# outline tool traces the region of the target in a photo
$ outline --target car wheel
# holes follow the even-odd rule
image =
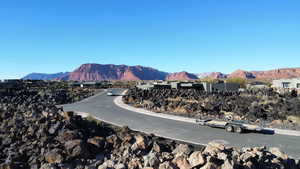
[[[242,133],[243,131],[243,129],[241,127],[237,126],[234,128],[234,131],[237,133]]]
[[[233,132],[233,126],[229,125],[227,125],[226,127],[225,125],[225,130],[228,132]]]

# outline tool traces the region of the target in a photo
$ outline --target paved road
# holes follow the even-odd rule
[[[269,135],[254,133],[241,134],[224,132],[224,130],[200,126],[194,124],[150,116],[123,109],[115,105],[113,101],[116,97],[112,96],[108,96],[104,93],[100,93],[92,97],[77,103],[69,104],[63,106],[65,111],[72,111],[85,112],[95,116],[104,121],[123,126],[128,126],[132,129],[154,134],[160,136],[182,140],[193,143],[206,144],[213,140],[217,140],[229,145],[241,147],[248,146],[259,146],[278,147],[285,152],[296,158],[300,158],[300,137],[294,136],[276,135]]]

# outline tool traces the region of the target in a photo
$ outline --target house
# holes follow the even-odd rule
[[[300,89],[300,78],[292,78],[290,79],[281,79],[273,80],[272,85],[272,87],[278,88],[289,89]]]

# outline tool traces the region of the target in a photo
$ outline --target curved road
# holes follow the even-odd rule
[[[235,133],[228,133],[221,129],[199,126],[199,125],[183,122],[155,117],[138,113],[120,108],[114,104],[115,96],[108,96],[103,92],[79,102],[71,104],[63,105],[65,111],[86,112],[104,121],[121,126],[127,126],[132,129],[148,133],[152,133],[159,136],[180,140],[196,144],[206,144],[211,141],[216,140],[232,146],[243,147],[252,146],[259,146],[278,147],[283,151],[295,158],[300,158],[300,137],[294,136],[276,135],[268,135],[256,133],[239,134]],[[121,90],[117,91],[121,93]]]

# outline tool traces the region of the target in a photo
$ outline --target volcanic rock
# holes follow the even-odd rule
[[[64,161],[62,160],[64,160],[60,149],[54,149],[49,152],[45,154],[45,160],[49,163],[60,163]]]

